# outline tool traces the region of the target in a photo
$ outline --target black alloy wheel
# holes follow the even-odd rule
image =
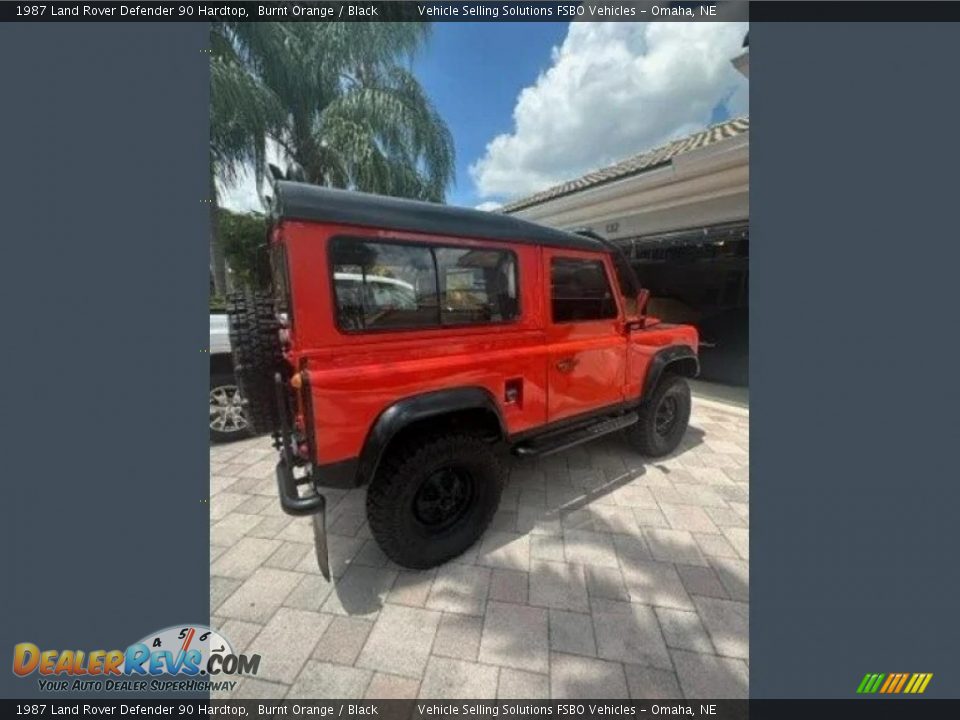
[[[464,468],[454,466],[442,468],[432,473],[425,479],[414,498],[414,516],[430,532],[441,533],[454,524],[465,514],[473,495],[473,482],[470,473]]]
[[[419,569],[434,567],[463,553],[477,541],[488,526],[498,506],[505,476],[498,447],[486,439],[473,434],[427,435],[411,439],[387,453],[370,484],[367,493],[367,515],[371,532],[379,546],[390,559],[404,567]]]
[[[666,395],[662,400],[655,413],[655,429],[658,435],[667,438],[675,425],[678,417],[678,402],[676,396]]]
[[[655,387],[641,403],[638,422],[626,429],[626,435],[637,450],[643,455],[649,457],[661,457],[674,451],[680,443],[687,429],[691,411],[691,397],[689,385],[684,377],[670,373],[665,373]]]

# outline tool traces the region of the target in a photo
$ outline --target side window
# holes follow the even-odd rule
[[[516,260],[513,253],[499,250],[435,247],[435,253],[440,280],[441,323],[445,325],[473,324],[506,322],[516,318],[519,310],[517,299]]]
[[[570,258],[553,258],[551,264],[551,297],[553,322],[558,323],[616,318],[617,314],[617,306],[607,278],[603,263],[598,260],[589,260]]]
[[[331,242],[331,257],[339,326],[345,330],[355,330],[389,328],[418,328],[435,326],[438,321],[435,266],[430,248],[423,246],[362,242],[338,237]]]
[[[452,325],[498,323],[515,319],[519,313],[516,257],[511,251],[372,242],[348,238],[335,238],[330,244],[330,261],[332,266],[339,327],[344,331],[429,328]]]

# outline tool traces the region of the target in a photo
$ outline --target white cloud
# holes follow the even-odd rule
[[[218,181],[219,205],[235,212],[263,212],[263,207],[258,195],[253,172],[248,169],[239,174],[235,182],[231,184],[226,184]]]
[[[248,166],[238,172],[234,182],[228,183],[218,180],[218,198],[220,206],[236,212],[264,212],[265,209],[261,201],[252,167]],[[267,162],[282,168],[287,165],[278,145],[269,138],[266,143],[266,154]],[[265,179],[262,189],[267,195],[271,194],[269,180]]]
[[[502,207],[502,203],[494,201],[487,201],[477,205],[475,209],[486,211],[493,211],[497,210]]]
[[[572,23],[563,44],[553,49],[552,66],[518,96],[513,115],[514,131],[499,135],[488,144],[484,156],[471,165],[470,172],[481,197],[512,198],[533,193],[707,126],[714,108],[724,102],[732,115],[747,113],[747,82],[729,62],[740,51],[747,23],[652,23]]]

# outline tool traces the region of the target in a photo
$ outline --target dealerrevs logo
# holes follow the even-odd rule
[[[13,648],[13,673],[22,678],[37,674],[40,689],[47,691],[105,690],[109,691],[170,690],[232,690],[236,680],[219,679],[223,676],[257,675],[261,655],[236,654],[230,643],[219,633],[203,625],[170,626],[122,649],[101,650],[42,649],[32,642],[21,642]]]

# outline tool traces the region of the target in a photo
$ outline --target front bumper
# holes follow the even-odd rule
[[[316,492],[310,477],[297,478],[294,474],[292,466],[284,452],[276,467],[276,473],[281,507],[286,513],[296,516],[312,515],[315,552],[321,573],[329,581],[331,576],[325,527],[325,508],[326,502],[324,496]],[[310,486],[305,494],[301,495],[299,489],[300,484]]]

